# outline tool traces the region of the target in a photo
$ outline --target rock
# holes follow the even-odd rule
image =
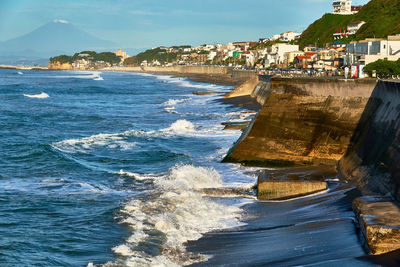
[[[389,198],[367,196],[369,197],[361,197],[354,200],[353,204],[353,208],[360,227],[360,235],[368,252],[373,255],[378,255],[394,251],[400,249],[400,211],[399,204],[393,201]]]
[[[50,63],[49,62],[48,69],[53,70],[72,70],[73,68],[71,64],[69,63],[65,63],[56,62],[52,63]]]
[[[250,123],[250,121],[246,121],[242,122],[227,122],[221,123],[224,127],[223,131],[224,130],[242,130],[246,128]]]
[[[327,189],[327,183],[323,181],[287,181],[267,180],[263,180],[259,178],[257,185],[257,198],[260,200],[280,200],[293,198],[307,195],[315,193],[320,192]]]
[[[224,92],[215,92],[199,91],[194,91],[193,94],[196,95],[214,95],[221,94]]]

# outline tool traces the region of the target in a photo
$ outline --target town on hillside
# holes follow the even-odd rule
[[[323,19],[338,19],[338,27],[328,35],[330,41],[321,46],[317,42],[305,44],[309,35],[306,31],[302,33],[290,31],[275,35],[270,38],[261,38],[257,41],[242,41],[223,44],[206,44],[194,47],[188,45],[167,47],[162,46],[148,50],[131,57],[120,49],[112,53],[99,53],[87,51],[78,53],[71,57],[63,55],[50,59],[49,67],[55,69],[60,68],[83,70],[130,66],[152,67],[157,66],[192,65],[199,65],[228,66],[233,68],[284,73],[291,73],[307,75],[328,76],[344,76],[353,78],[376,77],[376,75],[392,77],[394,73],[386,65],[395,64],[400,65],[400,34],[389,35],[384,38],[376,38],[372,36],[362,39],[357,39],[357,34],[362,27],[367,27],[366,22],[361,20],[354,21],[358,12],[362,12],[363,6],[352,6],[351,0],[334,0],[332,4],[332,13],[324,15]],[[344,26],[340,26],[347,21],[350,22]]]

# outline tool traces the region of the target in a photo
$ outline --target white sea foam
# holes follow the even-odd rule
[[[22,95],[29,98],[33,98],[42,99],[47,98],[50,96],[46,93],[43,92],[39,94],[24,94]]]
[[[197,240],[205,233],[213,230],[236,226],[240,225],[240,208],[236,206],[230,206],[218,203],[202,195],[198,189],[222,187],[223,183],[219,173],[214,169],[189,165],[174,166],[168,174],[154,180],[157,197],[143,200],[135,199],[128,202],[122,211],[124,218],[120,222],[127,224],[132,230],[132,234],[124,244],[118,246],[113,249],[116,253],[126,258],[126,265],[131,266],[138,264],[145,266],[168,266],[173,263],[184,264],[203,258],[198,255],[193,260],[193,255],[188,256],[185,251],[184,243],[190,240]],[[164,233],[167,239],[163,244],[164,255],[153,257],[143,252],[135,251],[136,245],[140,242],[150,241],[155,230]],[[178,263],[178,258],[184,261]]]
[[[192,100],[192,98],[186,98],[182,99],[170,99],[162,104],[165,104],[163,105],[173,106],[179,103],[181,103]]]
[[[67,75],[51,76],[51,78],[68,78],[85,79],[100,80],[104,80],[101,75],[102,72],[98,71],[76,71],[72,72],[68,72],[66,73],[71,73],[76,75]]]
[[[189,132],[193,132],[195,128],[193,124],[189,121],[185,120],[178,120],[172,124],[170,124],[172,125],[168,128],[164,130],[170,130],[176,133],[180,133],[180,134]]]
[[[142,174],[141,174],[125,171],[122,169],[117,173],[120,174],[122,176],[126,176],[134,178],[136,180],[142,180],[140,181],[147,180],[152,180],[156,178],[156,176],[151,174],[146,174],[148,175]]]
[[[168,83],[175,84],[180,87],[195,88],[208,90],[215,91],[219,91],[228,89],[230,87],[215,85],[216,84],[196,83],[190,82],[187,78],[179,77],[175,77],[167,75],[152,75],[158,79]]]
[[[170,137],[178,135],[181,136],[206,137],[236,136],[237,134],[231,131],[222,131],[223,128],[220,124],[214,127],[197,129],[195,125],[191,122],[183,119],[179,119],[166,128],[155,131],[130,130],[119,133],[108,133],[106,134],[102,133],[86,137],[74,139],[69,139],[57,142],[52,144],[52,147],[60,151],[68,153],[86,153],[97,147],[106,147],[111,149],[130,150],[138,146],[137,142],[128,141],[129,138],[134,137]]]
[[[54,143],[53,147],[59,150],[69,153],[73,153],[77,152],[82,153],[93,148],[97,146],[105,146],[113,149],[118,148],[122,150],[129,150],[135,147],[138,144],[135,142],[128,142],[123,140],[135,134],[140,134],[140,131],[132,131],[134,130],[121,133],[109,134],[104,134],[102,133],[78,139],[69,139]]]

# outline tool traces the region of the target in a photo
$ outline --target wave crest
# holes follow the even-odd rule
[[[47,98],[50,96],[46,93],[42,92],[39,94],[24,94],[22,95],[29,98],[33,98],[42,99]]]
[[[193,132],[195,128],[194,129],[194,124],[189,121],[185,120],[178,120],[172,124],[171,125],[167,130],[172,130],[173,132],[180,133]]]
[[[157,197],[152,197],[148,199],[134,199],[128,202],[122,211],[124,216],[121,222],[129,225],[132,229],[132,235],[122,244],[114,248],[114,252],[125,258],[127,264],[140,263],[149,266],[162,262],[168,266],[172,264],[187,264],[203,260],[205,256],[186,253],[184,243],[190,240],[197,240],[205,233],[213,230],[226,228],[240,225],[240,208],[236,206],[230,206],[218,203],[204,196],[198,189],[222,187],[223,183],[219,174],[215,169],[188,165],[182,165],[171,168],[168,174],[154,180]],[[155,257],[146,253],[146,249],[141,249],[139,244],[147,242],[160,242],[162,254]]]

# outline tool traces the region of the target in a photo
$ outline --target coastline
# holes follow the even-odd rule
[[[328,184],[328,191],[321,194],[307,196],[303,199],[294,198],[288,201],[295,205],[300,205],[302,209],[311,209],[315,202],[331,202],[324,210],[312,211],[314,217],[312,221],[307,218],[299,223],[311,226],[314,231],[332,232],[324,240],[308,245],[312,248],[309,255],[298,255],[299,259],[285,259],[283,255],[279,260],[265,255],[264,247],[274,246],[270,239],[266,237],[272,234],[279,238],[293,238],[284,236],[287,231],[295,231],[294,236],[308,234],[306,228],[298,227],[295,223],[287,225],[273,217],[280,217],[280,209],[271,218],[264,214],[267,209],[269,211],[284,202],[270,202],[256,201],[243,207],[243,212],[250,218],[245,218],[246,226],[228,230],[214,231],[206,234],[199,240],[187,243],[188,251],[205,255],[215,255],[209,261],[193,264],[197,266],[219,264],[223,264],[233,259],[237,263],[245,265],[262,265],[266,263],[271,266],[279,266],[283,264],[321,264],[328,261],[337,264],[352,264],[369,266],[373,263],[383,264],[394,267],[400,257],[397,252],[390,253],[379,256],[368,256],[363,243],[357,236],[354,223],[357,219],[352,211],[352,203],[363,194],[359,190],[365,191],[352,181],[348,186],[342,179],[342,173],[336,173],[331,177],[332,173],[324,171],[322,167],[314,166],[319,174]],[[318,93],[314,93],[311,88],[307,95],[314,98],[313,94],[317,94],[315,99],[322,99],[326,93],[331,98],[332,93],[344,101],[348,99],[357,99],[355,103],[359,102],[360,97],[367,100],[371,89],[358,91],[357,86],[364,87],[368,84],[373,86],[373,81],[360,81],[354,85],[352,80],[348,88],[340,88],[343,82],[335,83],[321,79],[319,83],[323,86],[323,91],[319,90]],[[258,92],[262,97],[253,93],[260,89],[258,84],[251,95],[242,95],[238,97],[229,97],[216,100],[222,103],[252,110],[259,111],[270,96],[264,92]],[[234,86],[232,92],[249,79],[244,78],[231,81],[228,75],[193,74],[169,72],[147,72],[154,74],[162,74],[188,78],[193,81],[208,83],[216,83]],[[346,217],[341,219],[336,218],[326,219],[323,215],[326,209],[341,210],[337,215]],[[292,167],[280,171],[282,176],[289,177],[296,169]],[[314,255],[320,247],[329,247],[318,259]],[[302,97],[301,91],[296,90],[286,93]],[[358,109],[358,113],[363,112],[362,106],[353,106],[351,102],[349,107]],[[295,243],[299,240],[290,240],[286,244]],[[253,125],[251,124],[245,131],[251,131]],[[249,247],[235,245],[248,243]],[[231,247],[229,251],[224,250],[224,246]],[[342,253],[345,246],[348,246],[346,253]],[[306,83],[315,83],[306,79]],[[287,212],[293,212],[288,206]],[[331,225],[331,221],[335,221],[335,225]],[[296,249],[295,247],[282,249]],[[309,238],[318,239],[318,236]],[[235,149],[236,143],[231,149]],[[338,182],[330,182],[331,179]],[[276,230],[282,228],[286,230]],[[278,250],[278,254],[283,252]],[[340,252],[333,253],[335,250]]]
[[[343,183],[329,182],[328,191],[316,195],[284,201],[255,201],[243,207],[244,221],[248,225],[237,228],[206,233],[199,241],[188,242],[188,250],[204,254],[216,253],[217,255],[208,262],[204,262],[199,264],[224,263],[237,257],[238,262],[255,265],[266,263],[270,265],[295,264],[310,264],[320,263],[324,261],[315,261],[315,255],[319,247],[329,247],[325,252],[337,263],[358,263],[367,257],[369,262],[376,258],[370,258],[363,252],[361,244],[356,236],[354,224],[354,214],[350,213],[351,204],[355,197],[359,196],[359,190],[354,186],[348,186]],[[277,260],[265,256],[265,247],[273,247],[273,241],[281,237],[286,240],[289,247],[302,239],[298,236],[306,235],[312,239],[319,239],[318,235],[308,235],[308,231],[320,231],[331,233],[324,239],[308,245],[312,247],[303,261],[281,258]],[[189,80],[207,83],[212,83],[217,80],[224,85],[234,84],[239,81],[229,81],[230,77],[226,74],[213,75],[209,74],[192,74],[168,72],[145,72],[160,75],[170,75],[176,77],[183,77]],[[213,100],[226,104],[248,109],[251,105],[255,105],[257,97],[248,95],[238,97],[218,99]],[[291,168],[279,169],[265,170],[264,173],[273,176],[278,172],[278,176],[292,177],[296,178],[298,170]],[[343,250],[341,245],[342,237],[352,253],[345,258],[343,254],[333,254],[329,251]],[[302,212],[299,222],[295,216],[291,220],[281,217],[297,212],[297,210],[305,210],[310,216],[304,217]],[[323,172],[315,176],[320,176],[324,179],[337,180],[336,174],[330,176]],[[239,252],[247,253],[249,258],[255,255],[253,262],[243,262],[244,255]],[[228,253],[223,249],[224,245],[234,248],[235,244],[247,244],[247,246],[239,245]],[[329,209],[332,216],[327,219],[324,214]],[[294,254],[298,252],[296,246],[290,248]],[[289,249],[281,247],[282,251],[275,250],[278,254]],[[253,110],[262,107],[259,103]],[[340,227],[330,223],[332,222],[339,223]],[[318,209],[321,204],[325,209]],[[297,244],[303,247],[303,242]],[[294,237],[299,239],[289,240]],[[330,240],[327,245],[325,240]],[[328,260],[321,256],[323,260]],[[288,232],[292,233],[285,236]]]

